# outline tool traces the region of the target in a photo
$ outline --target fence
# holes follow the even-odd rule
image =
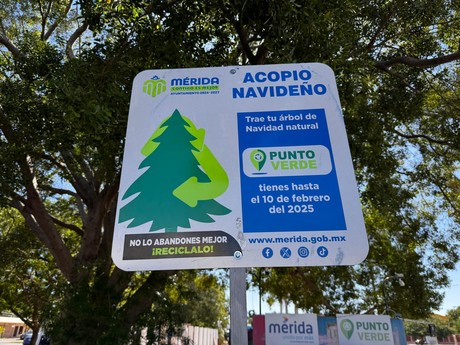
[[[218,330],[212,328],[198,327],[190,325],[184,325],[183,332],[181,337],[173,336],[168,342],[168,344],[175,345],[218,345]],[[142,333],[140,345],[144,345],[147,343],[145,338],[147,330],[145,328]]]

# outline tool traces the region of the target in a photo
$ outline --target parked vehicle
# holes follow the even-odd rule
[[[29,330],[25,333],[21,334],[19,338],[21,339],[19,340],[23,340],[29,333],[31,336],[33,331],[31,330]]]
[[[31,345],[32,337],[32,333],[28,334],[27,333],[23,340],[23,345]],[[50,341],[48,337],[46,335],[42,335],[40,340],[39,345],[50,345]]]

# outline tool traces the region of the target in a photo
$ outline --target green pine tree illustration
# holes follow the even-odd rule
[[[213,199],[207,200],[198,200],[194,208],[174,195],[173,191],[191,177],[196,177],[196,183],[202,183],[211,182],[208,176],[200,167],[200,163],[192,152],[196,150],[192,143],[196,138],[186,129],[191,127],[177,109],[160,127],[166,127],[160,135],[152,140],[159,145],[140,164],[139,169],[147,168],[143,173],[127,190],[123,196],[123,200],[136,195],[131,201],[120,209],[119,222],[129,221],[129,229],[152,221],[150,232],[164,229],[168,232],[176,232],[178,227],[190,228],[190,220],[206,223],[215,222],[211,215],[225,215],[231,211]]]

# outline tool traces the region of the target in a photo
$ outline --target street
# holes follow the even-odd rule
[[[21,340],[18,338],[0,338],[0,345],[13,345],[22,344],[22,340]]]

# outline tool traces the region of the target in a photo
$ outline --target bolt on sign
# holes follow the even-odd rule
[[[334,75],[327,65],[315,63],[252,66],[235,66],[187,69],[147,70],[138,74],[133,83],[112,253],[113,260],[121,269],[130,270],[192,269],[198,268],[350,265],[360,263],[367,255],[368,245],[362,212]]]

